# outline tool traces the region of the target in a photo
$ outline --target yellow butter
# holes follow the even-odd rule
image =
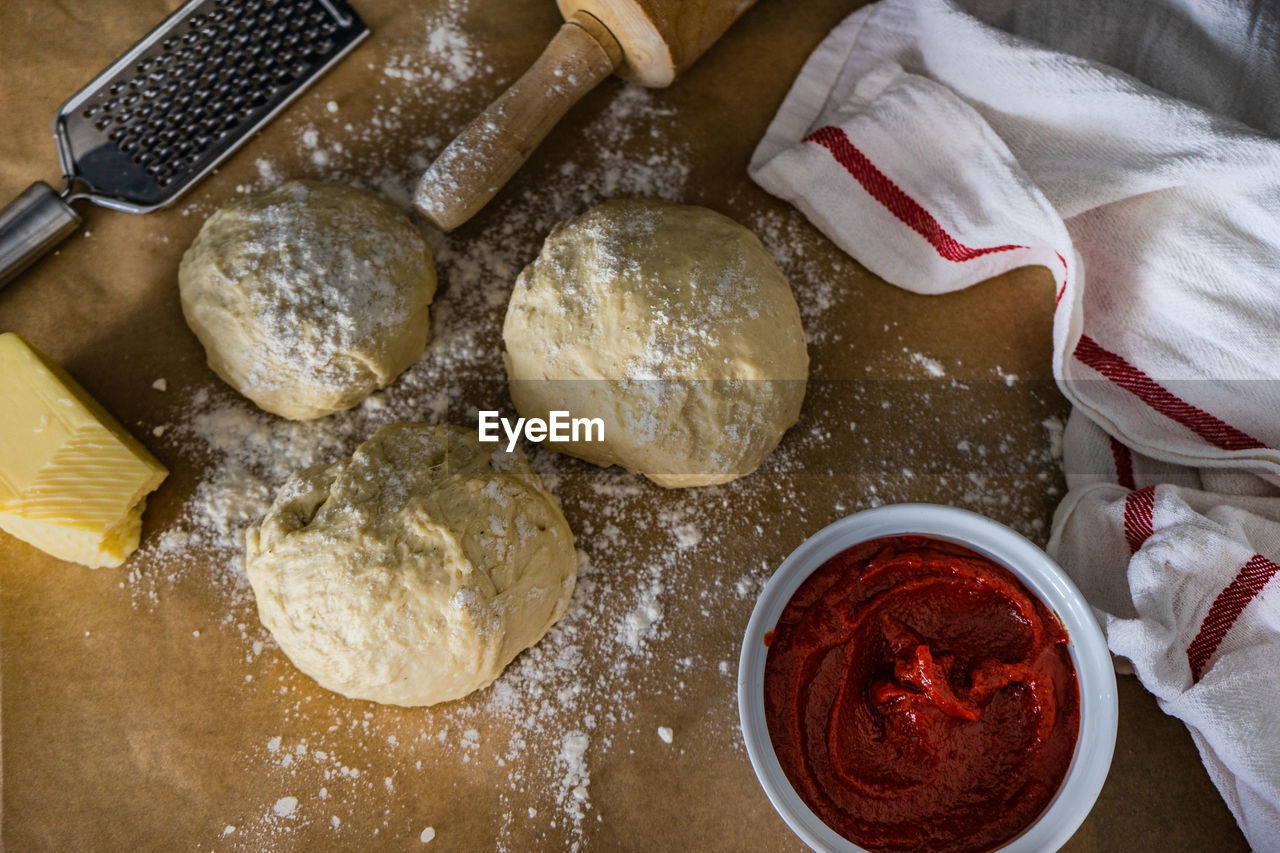
[[[119,565],[138,547],[145,497],[166,478],[168,471],[66,372],[15,333],[0,334],[0,528],[58,558],[96,567]]]

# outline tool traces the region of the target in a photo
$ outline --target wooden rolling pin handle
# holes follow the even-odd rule
[[[423,174],[415,193],[414,206],[435,227],[446,232],[466,222],[501,189],[553,127],[578,100],[612,72],[622,62],[622,51],[617,41],[596,18],[580,10],[564,24],[532,67],[469,125],[449,145]]]

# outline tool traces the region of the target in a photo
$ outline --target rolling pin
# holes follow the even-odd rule
[[[573,104],[612,73],[647,87],[665,87],[699,58],[755,0],[556,0],[565,22],[532,67],[452,141],[421,177],[414,198],[415,207],[435,227],[446,232],[466,222],[499,191]]]

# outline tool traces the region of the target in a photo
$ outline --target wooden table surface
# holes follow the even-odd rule
[[[300,433],[241,402],[207,368],[177,306],[176,265],[206,214],[240,193],[288,177],[334,178],[378,187],[403,201],[414,177],[461,125],[535,58],[560,21],[551,0],[356,0],[374,35],[179,204],[142,217],[85,206],[86,229],[0,294],[0,331],[16,330],[60,361],[173,471],[148,508],[143,548],[124,568],[93,570],[60,562],[0,533],[4,845],[15,850],[415,849],[431,827],[433,850],[802,850],[757,786],[737,729],[736,654],[758,587],[788,551],[823,525],[859,508],[903,500],[965,505],[1012,525],[1043,545],[1064,484],[1053,436],[1068,412],[1049,375],[1052,280],[1043,270],[1025,269],[948,297],[917,297],[885,284],[838,251],[795,211],[753,186],[744,171],[751,151],[809,51],[858,2],[762,0],[674,87],[649,93],[610,79],[578,105],[482,216],[448,238],[436,238],[442,288],[433,307],[435,343],[409,375],[386,392],[384,415],[474,423],[475,407],[508,408],[499,353],[501,320],[512,281],[555,221],[611,196],[658,194],[718,209],[760,232],[793,283],[811,342],[812,380],[801,420],[760,472],[723,488],[676,492],[535,449],[532,457],[557,490],[586,562],[570,616],[492,688],[438,709],[401,709],[342,699],[297,673],[261,627],[230,550],[205,537],[176,548],[165,532],[201,530],[202,484],[226,481],[228,449],[210,447],[203,414],[235,412],[282,449]],[[0,6],[0,195],[14,196],[32,180],[58,177],[48,123],[62,101],[167,14],[171,0],[10,0]],[[1247,849],[1184,731],[1133,678],[1120,678],[1121,722],[1112,775],[1068,851]],[[346,423],[337,443],[347,450],[379,412]]]

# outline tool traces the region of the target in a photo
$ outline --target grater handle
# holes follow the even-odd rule
[[[29,187],[0,212],[0,288],[4,287],[20,273],[80,226],[82,218],[49,184],[39,181]]]

